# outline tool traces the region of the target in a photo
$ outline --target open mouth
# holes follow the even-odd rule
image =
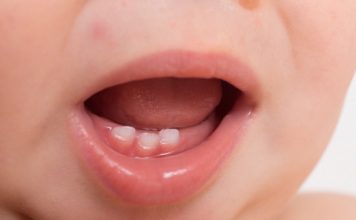
[[[234,104],[241,94],[241,92],[222,80],[214,79],[188,78],[171,78],[157,78],[135,81],[111,87],[94,95],[85,102],[86,108],[89,112],[98,130],[102,135],[108,146],[122,154],[133,157],[156,157],[172,155],[179,153],[192,148],[198,145],[208,138],[214,131],[226,114],[231,111]]]
[[[177,202],[194,196],[209,184],[229,154],[238,144],[251,119],[256,105],[257,83],[250,69],[233,58],[218,54],[199,54],[191,52],[171,51],[148,56],[130,63],[111,74],[100,83],[101,88],[91,93],[81,105],[70,116],[70,129],[77,151],[88,169],[98,181],[101,186],[121,201],[143,205],[156,205]]]

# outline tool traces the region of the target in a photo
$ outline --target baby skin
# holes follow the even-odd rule
[[[84,0],[56,1],[34,0],[1,0],[0,5],[0,194],[0,219],[9,220],[31,219],[38,220],[115,220],[120,219],[147,220],[156,219],[179,220],[253,220],[356,219],[356,200],[350,196],[319,194],[297,195],[298,189],[315,165],[326,147],[336,125],[346,92],[356,66],[356,0],[337,1],[333,0],[314,1],[306,0],[215,0],[193,1],[165,0]]]

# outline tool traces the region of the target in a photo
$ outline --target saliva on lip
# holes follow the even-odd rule
[[[136,156],[141,157],[145,157],[158,155],[168,153],[173,151],[178,144],[180,140],[180,133],[178,129],[163,129],[159,131],[137,131],[134,127],[128,126],[118,126],[111,129],[111,135],[116,143],[114,148],[120,152],[125,152],[129,151]]]

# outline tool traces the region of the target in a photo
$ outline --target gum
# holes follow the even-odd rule
[[[216,127],[217,123],[214,116],[209,117],[198,125],[187,128],[179,129],[179,139],[178,143],[173,145],[165,143],[161,143],[159,139],[156,147],[147,148],[140,146],[140,136],[145,133],[153,133],[159,136],[159,131],[149,131],[140,129],[136,129],[135,137],[133,142],[131,143],[113,136],[112,131],[115,128],[121,126],[126,126],[115,123],[97,115],[91,114],[94,124],[99,133],[103,138],[108,146],[117,152],[130,157],[157,157],[170,155],[178,153],[189,149],[197,145],[206,140]]]

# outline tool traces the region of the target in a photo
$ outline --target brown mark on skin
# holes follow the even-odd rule
[[[254,10],[258,8],[260,4],[260,0],[238,0],[239,4],[244,8],[248,10]]]

